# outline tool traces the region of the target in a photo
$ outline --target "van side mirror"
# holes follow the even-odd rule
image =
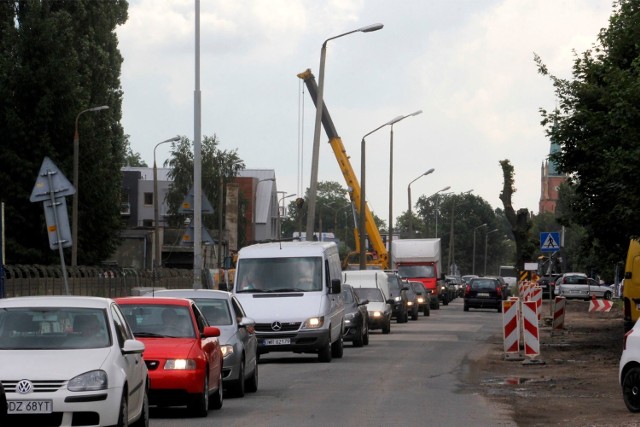
[[[341,292],[341,280],[339,279],[332,279],[331,282],[331,286],[330,293],[335,294],[340,294]]]

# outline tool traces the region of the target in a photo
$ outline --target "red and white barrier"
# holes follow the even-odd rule
[[[555,298],[555,304],[554,308],[552,329],[564,329],[564,325],[565,309],[566,301],[565,297],[557,296]]]
[[[525,355],[534,358],[540,354],[539,330],[538,323],[537,305],[535,301],[524,301],[522,304],[524,345]]]
[[[520,333],[519,322],[519,304],[516,298],[515,302],[512,300],[502,301],[503,321],[503,336],[505,357],[515,354],[519,354]]]
[[[611,301],[607,300],[601,300],[597,299],[593,294],[591,299],[589,308],[589,312],[609,312],[612,306],[613,305]]]
[[[532,286],[529,294],[529,298],[530,300],[536,302],[537,318],[539,322],[541,317],[542,295],[542,289],[538,286]]]

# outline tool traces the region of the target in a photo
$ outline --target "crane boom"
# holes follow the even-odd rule
[[[341,139],[338,135],[325,103],[323,101],[322,120],[322,124],[339,166],[345,179],[347,186],[351,189],[349,196],[359,215],[360,207],[361,188]],[[377,263],[381,265],[383,269],[388,268],[389,263],[387,250],[377,227],[374,221],[373,216],[367,204],[365,202],[365,228],[373,249],[378,255]],[[315,78],[310,69],[308,69],[298,75],[304,82],[313,101],[318,109],[317,96],[318,88]]]

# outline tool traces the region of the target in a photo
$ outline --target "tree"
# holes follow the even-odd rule
[[[617,0],[607,27],[601,30],[597,38],[598,43],[574,60],[572,80],[558,78],[551,74],[539,56],[535,55],[538,71],[552,80],[559,105],[553,112],[541,109],[542,123],[550,137],[561,146],[561,150],[552,157],[561,171],[570,175],[569,184],[576,195],[570,201],[572,212],[571,221],[583,227],[588,241],[599,255],[601,264],[610,265],[623,258],[630,238],[640,236],[640,217],[636,214],[640,209],[640,175],[636,170],[640,160],[640,92],[639,88],[640,80],[640,0]]]
[[[139,153],[132,150],[129,139],[129,135],[125,135],[125,155],[124,166],[133,167],[149,167],[144,161]]]
[[[509,160],[499,161],[503,171],[503,188],[499,197],[503,204],[505,217],[510,225],[516,246],[516,268],[523,270],[525,262],[530,262],[536,258],[536,246],[531,234],[532,223],[528,209],[522,208],[516,212],[513,207],[512,202],[512,195],[516,190],[514,184],[514,169]]]
[[[68,178],[72,178],[74,122],[79,112],[87,108],[103,105],[109,106],[108,110],[84,114],[79,122],[80,139],[78,233],[79,241],[78,264],[95,264],[107,258],[117,246],[120,215],[121,168],[125,152],[124,132],[120,124],[122,96],[120,74],[122,58],[117,48],[116,26],[126,23],[128,4],[122,1],[67,0],[23,0],[0,3],[0,132],[3,136],[3,146],[0,152],[0,185],[3,189],[1,197],[5,205],[6,254],[8,263],[46,263],[55,259],[58,254],[49,249],[42,205],[29,203],[29,197],[43,158],[49,156]]]

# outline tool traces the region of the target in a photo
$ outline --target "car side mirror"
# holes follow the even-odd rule
[[[216,327],[210,326],[206,326],[204,329],[203,333],[201,335],[202,338],[217,337],[221,336],[220,335],[220,329]]]
[[[359,305],[358,303],[359,306],[366,305],[369,303],[369,300],[367,299],[360,301]]]
[[[395,300],[393,299],[387,299],[386,302],[388,304],[393,305],[395,304]]]
[[[340,294],[341,292],[341,280],[339,279],[332,279],[331,282],[331,286],[330,293],[335,294]]]
[[[255,326],[255,321],[251,318],[246,317],[242,317],[238,323],[238,326],[246,328]]]

